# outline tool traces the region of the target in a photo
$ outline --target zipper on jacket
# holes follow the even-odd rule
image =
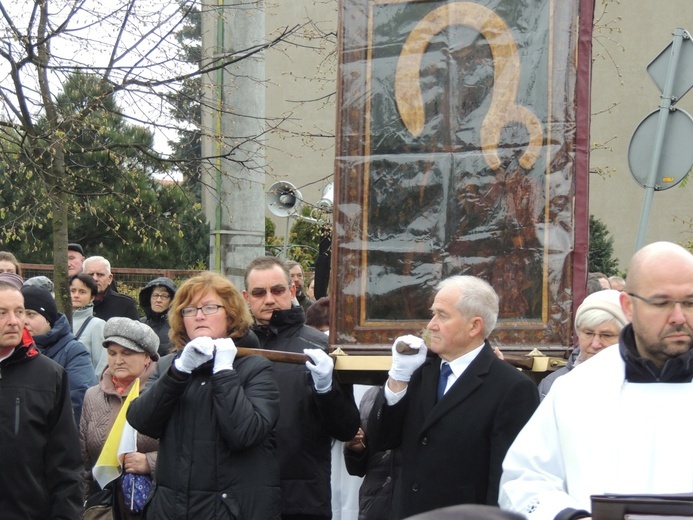
[[[20,410],[21,406],[20,398],[16,396],[15,405],[15,420],[14,431],[15,435],[18,435],[19,431],[20,419]]]

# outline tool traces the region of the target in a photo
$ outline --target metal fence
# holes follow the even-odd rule
[[[178,285],[184,280],[193,276],[202,271],[196,270],[149,269],[129,268],[112,268],[111,270],[117,283],[119,292],[125,293],[135,297],[139,292],[147,283],[155,278],[163,276],[170,278]],[[24,280],[36,276],[46,276],[53,281],[53,265],[37,264],[21,264]]]

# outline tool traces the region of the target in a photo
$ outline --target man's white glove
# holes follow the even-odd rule
[[[311,358],[314,363],[306,362],[306,366],[311,373],[316,391],[319,393],[326,393],[331,389],[332,383],[332,375],[334,367],[334,363],[330,357],[322,349],[304,349],[304,353]]]
[[[180,356],[174,362],[175,368],[180,372],[189,374],[194,370],[206,362],[212,359],[214,351],[214,341],[208,337],[199,337],[190,341],[184,348]]]
[[[237,348],[231,338],[222,338],[214,340],[214,344],[216,348],[216,351],[214,359],[213,372],[215,374],[223,370],[233,370],[233,362],[237,353]]]
[[[413,335],[398,337],[394,342],[392,348],[392,366],[388,373],[389,377],[394,380],[404,382],[409,382],[414,371],[423,364],[426,358],[427,350],[423,339]],[[415,350],[415,353],[407,354],[400,353],[396,347],[399,342],[405,343],[411,349]]]

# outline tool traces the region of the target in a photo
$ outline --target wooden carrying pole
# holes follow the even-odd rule
[[[251,355],[258,355],[266,358],[271,361],[295,364],[306,364],[304,363],[311,360],[306,354],[299,353],[261,349],[242,347],[237,347],[237,352],[236,357],[243,357]]]
[[[243,357],[251,355],[258,355],[275,362],[281,362],[295,364],[304,364],[311,360],[306,354],[299,353],[242,347],[238,347],[237,357]],[[520,356],[506,355],[505,361],[518,368],[532,371],[534,360],[525,356]],[[377,356],[379,358],[386,358],[390,359],[390,356]],[[367,358],[373,359],[375,356],[367,356]],[[333,359],[339,358],[341,356],[333,356]],[[401,352],[409,354],[409,352]],[[345,359],[349,357],[345,355]]]

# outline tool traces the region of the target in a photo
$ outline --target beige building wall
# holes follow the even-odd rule
[[[659,92],[645,68],[671,41],[673,32],[678,26],[693,31],[693,3],[689,0],[609,0],[596,0],[597,25],[594,36],[594,65],[593,69],[591,142],[601,144],[591,153],[591,169],[596,172],[590,175],[590,212],[605,222],[614,237],[615,254],[624,270],[634,250],[645,191],[631,176],[627,160],[628,146],[631,136],[642,119],[659,106]],[[268,135],[267,155],[271,173],[267,178],[267,187],[276,180],[288,180],[300,189],[306,200],[317,203],[325,182],[331,178],[334,166],[335,96],[336,57],[334,51],[337,27],[337,0],[291,0],[275,4],[267,3],[267,28],[270,35],[279,28],[313,21],[316,26],[309,25],[302,29],[294,47],[284,47],[284,52],[269,52],[267,59],[267,115],[280,114],[291,119],[285,127],[292,131]],[[693,217],[693,186],[677,187],[654,194],[646,242],[661,240],[684,242],[693,238],[693,230],[676,219]],[[693,114],[693,91],[676,104]],[[277,225],[277,235],[283,235],[285,221],[273,217]],[[326,40],[320,33],[334,33]]]
[[[271,117],[267,125],[272,126],[282,118],[287,119],[281,124],[285,131],[269,133],[267,141],[267,158],[270,172],[266,177],[266,189],[276,181],[288,181],[298,188],[306,201],[315,205],[321,197],[323,188],[333,179],[335,150],[336,90],[337,61],[336,56],[337,0],[279,0],[279,3],[266,2],[266,24],[269,37],[288,27],[302,26],[289,40],[290,44],[282,44],[280,48],[267,53],[266,114]],[[277,235],[284,236],[286,221],[267,212],[267,216],[275,222]]]
[[[672,41],[673,33],[678,26],[693,32],[693,3],[689,0],[620,0],[607,2],[607,11],[595,30],[593,52],[592,107],[591,142],[605,144],[610,148],[592,151],[590,164],[593,171],[600,169],[608,171],[604,176],[594,173],[590,175],[590,212],[605,223],[614,238],[615,256],[620,260],[620,268],[625,270],[635,248],[645,191],[632,177],[628,164],[628,146],[633,133],[644,117],[659,107],[660,92],[646,71],[648,64]],[[684,242],[693,239],[693,229],[679,221],[693,217],[693,185],[679,186],[654,193],[645,243],[661,240]],[[693,92],[690,92],[675,104],[693,115]],[[602,2],[597,0],[597,17],[602,13]],[[615,30],[609,32],[607,25]]]

